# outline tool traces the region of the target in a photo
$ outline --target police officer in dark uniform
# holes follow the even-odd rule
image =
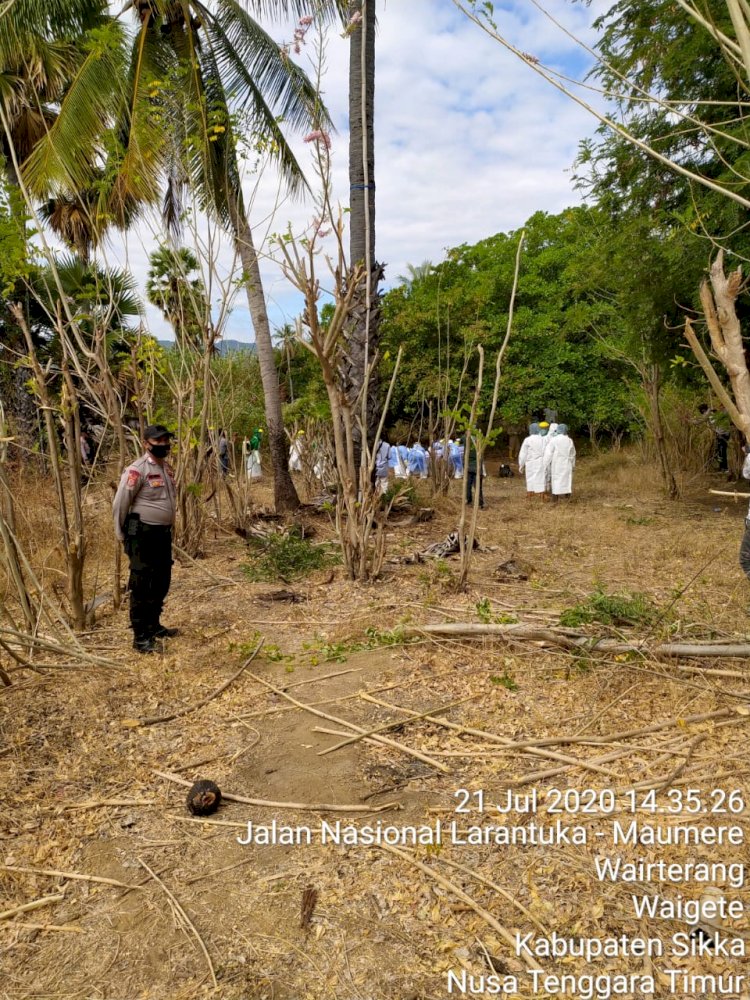
[[[171,581],[172,551],[172,531],[176,509],[176,491],[173,471],[166,460],[170,447],[171,432],[162,425],[150,425],[145,430],[145,453],[123,472],[113,505],[115,535],[123,543],[130,562],[130,620],[134,635],[134,649],[146,654],[155,652],[155,639],[177,635],[179,629],[163,627],[159,619]]]

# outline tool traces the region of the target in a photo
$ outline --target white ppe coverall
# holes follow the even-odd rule
[[[547,446],[544,457],[545,469],[550,471],[551,491],[553,495],[564,495],[572,493],[572,478],[576,455],[574,443],[567,435],[558,433],[552,438]]]
[[[525,472],[527,492],[534,493],[545,493],[545,474],[544,465],[545,447],[544,438],[537,434],[533,434],[526,437],[521,446],[518,461],[519,472]]]

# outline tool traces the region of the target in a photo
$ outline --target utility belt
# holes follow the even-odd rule
[[[151,534],[162,535],[169,533],[171,534],[172,526],[168,525],[149,524],[143,521],[138,513],[131,512],[126,515],[124,527],[124,535],[126,540]]]

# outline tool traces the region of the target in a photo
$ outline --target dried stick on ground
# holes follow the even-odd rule
[[[1,865],[0,870],[6,871],[14,873],[37,874],[52,877],[59,877],[68,880],[77,880],[102,884],[127,889],[133,889],[137,887],[110,878],[87,875],[79,873],[19,866]]]
[[[657,791],[661,791],[673,785],[682,775],[689,764],[695,750],[706,738],[706,734],[699,734],[690,741],[687,748],[687,752],[684,759],[676,766],[672,772],[665,777],[648,783],[649,788],[652,788]]]
[[[45,649],[53,652],[67,655],[83,662],[118,670],[129,670],[130,668],[125,664],[87,653],[80,645],[74,635],[70,645],[66,645],[26,634],[6,626],[0,626],[0,633],[7,636],[12,636],[19,640],[19,644],[33,648]]]
[[[443,863],[457,870],[461,871],[492,889],[501,895],[524,914],[541,932],[544,936],[549,937],[550,931],[517,899],[509,892],[501,886],[479,874],[479,873],[459,863],[438,855],[438,860]]]
[[[342,719],[322,712],[310,706],[298,701],[280,689],[254,674],[250,674],[257,682],[265,686],[298,707],[330,722],[334,722],[361,735],[366,735],[366,731],[352,723]],[[384,744],[416,758],[445,773],[451,773],[450,768],[422,753],[388,738],[383,736],[374,736],[372,738]]]
[[[516,954],[516,938],[485,909],[459,887],[407,853],[389,845],[379,844],[380,849],[391,853],[411,865],[418,868],[467,905],[476,913],[501,937],[512,947],[514,954]],[[529,956],[524,956],[524,960],[528,968],[543,972],[542,968]]]
[[[265,639],[261,639],[252,653],[232,676],[210,694],[193,705],[161,717],[152,717],[140,720],[141,726],[149,726],[173,720],[179,718],[196,711],[203,707],[222,693],[240,676],[256,656],[262,647]]]
[[[61,893],[44,897],[28,903],[22,904],[0,913],[0,920],[5,920],[20,913],[32,911],[63,900],[65,895]]]
[[[141,858],[136,858],[141,865],[157,883],[165,893],[183,921],[190,930],[195,938],[206,960],[209,970],[214,989],[218,987],[217,981],[213,964],[204,942],[194,925],[179,902],[170,890],[166,886],[163,882]]]
[[[621,776],[616,772],[598,765],[594,762],[587,761],[567,755],[545,750],[528,747],[521,751],[527,754],[561,762],[569,766],[577,766],[588,770],[592,770],[621,780]],[[477,736],[513,749],[518,749],[513,741],[495,734],[453,723],[441,717],[429,716],[429,720],[441,726],[464,734]],[[382,701],[363,694],[363,699],[393,710],[401,711],[408,715],[416,714],[411,710]]]
[[[750,657],[750,643],[727,644],[707,643],[661,643],[652,647],[645,647],[638,643],[628,643],[616,639],[591,637],[565,630],[559,631],[548,628],[539,628],[531,626],[464,623],[450,623],[412,627],[404,630],[404,637],[423,635],[464,638],[468,639],[492,636],[548,642],[565,648],[583,650],[590,652],[603,651],[619,653],[638,652],[651,656]]]
[[[402,808],[399,803],[393,802],[376,807],[361,805],[342,805],[286,802],[255,799],[229,793],[222,791],[222,800],[262,807],[277,808],[286,808],[305,811],[323,812],[370,813]],[[162,778],[190,788],[193,783],[171,773],[154,770],[153,773]]]
[[[406,719],[397,720],[377,727],[373,729],[351,737],[323,750],[318,752],[318,756],[324,756],[345,746],[353,744],[373,735],[395,728],[400,728],[408,724],[448,710],[473,700],[483,695],[482,691],[473,695],[421,713],[413,715]]]
[[[732,723],[747,721],[749,717],[735,709],[727,708],[704,713],[672,718],[647,726],[599,736],[580,736],[575,735],[555,737],[536,741],[521,741],[515,744],[519,749],[531,746],[536,747],[576,743],[595,744],[605,744],[650,734],[669,728],[708,721],[731,719]]]
[[[16,921],[1,925],[0,929],[35,930],[82,934],[83,928],[65,925],[26,923],[27,922],[20,923]]]

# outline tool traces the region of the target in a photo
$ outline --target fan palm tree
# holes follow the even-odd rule
[[[420,265],[406,264],[408,275],[399,274],[396,279],[400,284],[406,287],[408,293],[413,287],[421,282],[430,275],[433,269],[432,261],[424,260]]]
[[[296,331],[293,325],[286,323],[276,331],[277,344],[286,363],[288,384],[289,390],[289,402],[294,403],[294,393],[291,364],[294,353],[298,343]]]
[[[200,277],[190,277],[198,271],[199,263],[194,254],[187,248],[174,249],[166,244],[150,255],[150,268],[148,274],[146,289],[148,301],[159,308],[174,330],[176,341],[180,347],[201,350],[205,345],[204,330],[210,321],[210,311],[204,283]]]

